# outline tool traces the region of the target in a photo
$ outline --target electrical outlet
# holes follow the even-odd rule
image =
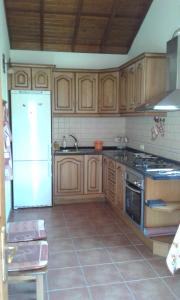
[[[140,144],[139,146],[140,150],[144,151],[145,147],[144,148],[144,144]]]

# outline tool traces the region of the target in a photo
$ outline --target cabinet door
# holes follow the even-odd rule
[[[116,163],[116,208],[120,211],[122,212],[124,207],[124,177],[125,167],[119,163]]]
[[[53,109],[55,113],[74,113],[75,111],[75,92],[74,77],[74,73],[68,72],[54,72],[54,107]]]
[[[41,68],[32,68],[32,88],[35,90],[51,90],[51,69]]]
[[[64,195],[76,195],[83,194],[83,180],[84,176],[83,171],[83,165],[84,157],[82,156],[77,155],[75,156],[55,156],[54,169],[54,192],[55,196]]]
[[[115,203],[116,199],[116,165],[115,161],[111,160],[113,159],[108,159],[108,185],[107,198],[108,200],[112,206],[115,206],[116,202]]]
[[[129,112],[134,111],[135,105],[135,64],[131,65],[131,66],[127,68],[128,76],[128,82],[127,80],[128,88],[127,92],[128,102],[128,106],[127,104],[128,110]]]
[[[99,112],[102,113],[118,113],[119,111],[118,95],[119,89],[119,73],[117,72],[112,72],[110,73],[101,73],[99,76]]]
[[[102,156],[100,155],[86,155],[85,158],[85,192],[86,194],[95,193],[102,193]]]
[[[106,198],[107,198],[108,186],[108,159],[107,157],[103,157],[103,180],[102,178],[103,186],[103,193],[104,193]]]
[[[143,59],[139,61],[135,64],[135,96],[134,101],[135,99],[135,107],[136,107],[144,103],[145,101],[145,60]]]
[[[30,90],[31,88],[31,68],[29,67],[13,67],[13,72],[12,76],[11,89],[16,90],[20,90],[18,89],[25,90]]]
[[[79,113],[97,113],[98,107],[97,109],[98,91],[98,74],[94,73],[77,73],[76,76],[76,112]]]
[[[119,91],[120,98],[120,102],[119,106],[120,112],[125,112],[127,111],[128,99],[128,94],[127,96],[128,90],[128,73],[126,69],[125,69],[121,71],[120,70],[120,75],[119,80],[120,84]]]

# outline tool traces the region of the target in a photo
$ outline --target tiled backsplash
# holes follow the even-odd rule
[[[53,143],[55,140],[61,144],[63,136],[66,136],[67,146],[73,146],[73,141],[69,134],[71,134],[77,137],[79,141],[79,146],[93,146],[93,142],[98,139],[104,141],[104,145],[109,146],[107,145],[112,145],[116,146],[119,145],[113,141],[116,136],[121,136],[125,134],[125,118],[121,118],[119,117],[115,118],[107,117],[68,117],[62,118],[64,117],[53,117]]]
[[[121,136],[125,135],[129,138],[128,146],[140,150],[140,145],[144,145],[144,151],[180,161],[180,112],[170,112],[165,119],[165,133],[164,137],[158,136],[156,140],[151,140],[151,128],[153,127],[154,123],[153,117],[128,117],[124,118],[120,117],[115,118],[107,117],[53,117],[53,142],[56,140],[61,146],[63,136],[66,136],[67,143],[68,147],[73,145],[73,141],[69,134],[73,134],[78,138],[80,146],[93,146],[93,142],[97,139],[103,140],[105,145],[112,145],[117,146],[118,144],[113,140],[117,136]]]
[[[151,128],[153,127],[154,123],[153,117],[130,117],[126,118],[126,135],[128,136],[129,140],[128,146],[130,146],[136,149],[140,150],[140,145],[144,145],[144,151],[148,152],[168,158],[173,159],[180,161],[180,112],[170,112],[165,119],[165,133],[164,137],[158,136],[156,140],[151,140]]]

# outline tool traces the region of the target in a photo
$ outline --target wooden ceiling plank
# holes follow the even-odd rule
[[[40,0],[40,50],[43,51],[44,39],[44,0]]]
[[[8,11],[9,15],[14,15],[14,13],[18,13],[27,14],[31,13],[34,14],[34,13],[36,14],[40,13],[36,10],[25,10],[21,8],[17,9],[13,9],[9,8]],[[94,12],[94,13],[81,12],[81,15],[84,17],[92,17],[105,18],[109,18],[109,14],[102,13],[102,14]],[[44,15],[50,15],[55,16],[53,15],[62,16],[75,16],[75,14],[70,12],[61,12],[55,11],[57,12],[49,11],[44,10]],[[128,15],[117,14],[113,17],[116,18],[118,18],[136,20],[140,20],[142,19],[138,16],[136,16],[128,14]]]
[[[76,19],[75,21],[74,32],[72,40],[72,52],[74,52],[75,48],[76,41],[79,29],[81,15],[82,11],[83,3],[84,0],[78,0],[77,11]]]
[[[100,52],[103,52],[103,47],[104,49],[105,42],[107,38],[112,26],[112,22],[114,18],[114,17],[116,14],[116,6],[118,1],[116,0],[114,0],[113,3],[112,7],[111,14],[108,21],[106,26],[104,32],[100,46]]]

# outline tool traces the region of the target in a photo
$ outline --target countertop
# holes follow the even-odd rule
[[[54,155],[103,155],[108,157],[132,169],[145,176],[145,177],[149,177],[155,180],[180,180],[180,163],[175,161],[160,157],[158,158],[169,163],[171,167],[172,171],[166,171],[158,171],[156,170],[152,171],[148,171],[144,168],[142,166],[138,166],[136,163],[135,153],[141,153],[138,150],[130,148],[121,149],[117,149],[117,147],[104,147],[102,151],[97,151],[92,147],[80,147],[77,152],[74,148],[68,148],[67,152],[61,150],[61,151],[58,150],[54,151]]]

